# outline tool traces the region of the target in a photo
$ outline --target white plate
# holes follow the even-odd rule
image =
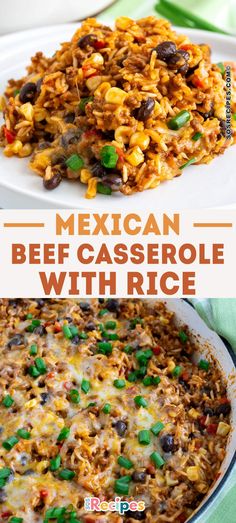
[[[209,165],[191,166],[184,171],[182,175],[171,181],[165,182],[155,189],[146,191],[128,197],[116,193],[111,196],[98,195],[94,200],[88,200],[84,199],[85,188],[82,184],[63,181],[55,191],[50,192],[43,188],[41,178],[27,168],[28,159],[6,158],[0,151],[0,206],[4,208],[72,208],[100,210],[106,211],[115,210],[132,211],[136,209],[168,209],[211,208],[232,206],[236,207],[236,184],[235,169],[236,149],[234,145]],[[41,50],[51,56],[61,42],[70,39],[78,25],[70,24],[36,29],[6,36],[0,38],[0,92],[3,92],[8,79],[21,77],[24,73],[24,69],[29,62],[30,58],[36,51]],[[195,42],[200,43],[204,42],[212,46],[213,54],[213,61],[235,60],[236,54],[236,39],[231,37],[198,30],[184,29],[180,31],[187,35]]]

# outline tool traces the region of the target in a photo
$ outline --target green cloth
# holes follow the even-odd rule
[[[229,341],[233,348],[236,350],[236,299],[211,299],[207,300],[192,300],[195,307],[198,312],[210,328],[214,330]],[[203,18],[208,19],[212,23],[225,30],[236,34],[236,0],[197,0],[172,0],[176,3],[190,10]],[[204,513],[204,517],[197,517],[197,523],[233,523],[236,519],[236,466],[235,466],[217,499],[207,509]],[[113,21],[116,17],[123,16],[127,16],[136,19],[151,15],[158,15],[154,8],[156,3],[155,0],[118,0],[97,18],[108,23]]]

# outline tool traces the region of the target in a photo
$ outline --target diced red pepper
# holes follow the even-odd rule
[[[204,86],[204,82],[199,78],[200,77],[194,76],[192,80],[192,84],[193,83],[195,87],[202,88],[204,88],[205,84]]]
[[[44,489],[40,491],[40,496],[43,500],[44,499],[48,496],[48,491]]]
[[[54,327],[54,332],[55,332],[57,333],[62,331],[62,328],[59,322],[55,322]]]
[[[120,160],[123,164],[124,160],[125,154],[123,150],[121,148],[117,147],[116,148],[116,153],[117,153],[119,157],[119,162]]]
[[[197,450],[201,448],[201,443],[198,439],[196,442],[195,440],[195,447]]]
[[[161,351],[161,347],[158,345],[156,346],[155,346],[152,350],[155,355],[159,355]]]
[[[106,47],[106,42],[102,40],[98,40],[94,42],[93,47],[97,50],[104,49],[102,48]]]
[[[6,139],[8,143],[8,144],[12,144],[15,140],[15,135],[12,131],[8,130],[5,126],[4,130],[4,134]]]
[[[181,379],[184,381],[188,381],[190,377],[189,373],[186,371],[184,371],[181,376]]]
[[[222,397],[219,401],[220,404],[229,404],[230,402],[228,398],[226,397]]]
[[[89,131],[85,131],[83,134],[83,135],[85,138],[89,138],[93,136],[99,136],[99,135],[98,131],[94,130],[87,130]]]
[[[67,391],[71,390],[72,386],[72,383],[68,382],[65,382],[63,385],[63,386]]]
[[[199,424],[203,427],[205,427],[206,420],[206,416],[201,416],[199,419]]]
[[[178,517],[178,523],[183,523],[185,522],[187,518],[186,513],[181,513]]]
[[[47,374],[46,378],[50,379],[55,377],[55,373],[53,372],[51,372]]]
[[[148,468],[146,469],[148,473],[152,475],[156,473],[156,469],[155,469],[154,465],[150,464],[146,467]]]
[[[206,429],[208,433],[208,434],[213,435],[215,435],[217,430],[218,424],[213,423],[208,425],[207,425]]]
[[[8,517],[12,516],[12,512],[10,511],[7,511],[3,512],[0,516],[2,518],[10,518]]]

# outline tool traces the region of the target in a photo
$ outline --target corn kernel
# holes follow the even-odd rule
[[[4,96],[0,95],[0,111],[3,112],[6,106],[6,100]]]
[[[114,104],[121,105],[123,104],[125,99],[127,95],[127,93],[121,89],[116,87],[112,87],[106,92],[105,97],[106,102]]]
[[[169,372],[172,372],[176,366],[175,362],[173,360],[169,359],[167,363],[167,367]]]
[[[120,126],[116,129],[115,134],[115,140],[120,143],[124,144],[129,143],[132,130],[129,126]]]
[[[37,472],[42,473],[47,467],[48,469],[49,463],[49,461],[48,460],[44,460],[42,461],[38,463],[37,462],[36,468]]]
[[[217,435],[224,436],[225,436],[229,433],[230,429],[230,425],[224,422],[219,422],[217,430]]]
[[[95,197],[97,192],[97,178],[93,178],[95,177],[91,178],[90,178],[88,182],[88,188],[86,193],[86,197],[87,199],[91,199]]]
[[[135,146],[139,146],[141,150],[144,150],[148,148],[150,141],[150,137],[143,132],[135,132],[131,137],[130,141],[130,145],[131,147]]]
[[[88,78],[86,82],[86,85],[91,92],[95,91],[99,85],[100,85],[102,81],[102,77],[100,76],[93,76],[95,77]]]
[[[84,60],[83,66],[84,65],[91,65],[91,67],[95,67],[95,68],[100,66],[103,65],[104,61],[103,56],[99,53],[93,53],[88,59]]]
[[[60,398],[59,399],[55,399],[54,402],[55,409],[58,411],[66,409],[68,406],[68,401],[66,399]]]
[[[116,28],[123,30],[127,30],[129,27],[133,25],[133,21],[129,18],[124,16],[122,16],[116,19]]]
[[[127,161],[133,166],[137,166],[144,161],[144,156],[140,147],[136,146],[131,151],[126,157]]]
[[[19,157],[21,157],[21,158],[30,156],[32,152],[32,148],[31,144],[27,143],[23,145],[22,149],[20,149],[19,153]]]
[[[200,415],[200,414],[196,409],[192,408],[191,408],[188,413],[190,414],[188,415],[194,419],[197,419]]]
[[[24,104],[20,107],[20,113],[24,116],[26,120],[32,122],[34,113],[34,110],[32,104],[29,102],[28,102]]]
[[[101,97],[105,96],[106,91],[111,88],[111,84],[108,82],[102,82],[95,91],[94,94],[97,97]]]
[[[82,169],[80,173],[80,179],[81,183],[87,184],[89,179],[92,177],[92,173],[87,169]]]
[[[24,407],[27,409],[28,407],[28,409],[32,408],[36,406],[38,401],[37,398],[33,398],[35,399],[29,400],[29,401],[25,403]]]
[[[174,486],[178,484],[178,480],[173,479],[171,476],[169,471],[167,471],[165,475],[166,482],[167,486]]]
[[[186,471],[188,479],[193,482],[196,481],[198,481],[200,478],[200,474],[199,467],[197,466],[189,466]]]

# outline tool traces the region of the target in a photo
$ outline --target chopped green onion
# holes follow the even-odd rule
[[[130,327],[132,330],[135,329],[135,328],[137,324],[141,324],[142,326],[143,322],[143,319],[138,317],[131,319],[130,322]]]
[[[76,337],[74,336],[78,335],[79,331],[77,326],[72,325],[72,326],[69,327],[72,337]]]
[[[161,382],[161,378],[158,376],[154,377],[153,378],[153,384],[157,385]]]
[[[47,368],[44,360],[42,359],[44,358],[37,357],[35,360],[35,364],[37,369],[40,373],[41,374],[45,374],[47,372]]]
[[[164,424],[162,422],[158,421],[155,425],[151,427],[151,429],[152,433],[156,436],[158,436],[162,429],[164,428]]]
[[[179,337],[182,343],[186,343],[188,340],[188,335],[182,330],[180,330],[178,334]]]
[[[114,341],[118,340],[119,338],[118,334],[116,333],[108,333],[107,336],[109,340]]]
[[[88,103],[93,101],[93,97],[91,96],[89,97],[81,98],[80,102],[79,103],[79,108],[82,113],[86,112],[85,111],[85,108],[87,104]]]
[[[149,376],[145,376],[142,383],[143,383],[144,386],[151,386],[153,383],[153,377]]]
[[[32,321],[32,325],[36,327],[40,326],[41,324],[41,320],[37,319],[33,319]]]
[[[195,163],[196,162],[196,158],[192,158],[190,159],[185,163],[181,166],[180,165],[180,170],[181,170],[189,166],[190,165]]]
[[[63,428],[62,428],[58,436],[57,440],[58,442],[63,441],[68,438],[68,437],[70,433],[70,429],[71,428],[65,427]]]
[[[133,464],[128,458],[121,456],[119,456],[117,460],[117,461],[120,466],[129,470],[129,469],[133,468],[134,465]]]
[[[150,349],[146,349],[148,350],[138,350],[136,353],[136,358],[140,364],[147,363],[147,360],[151,358],[153,355],[153,351]]]
[[[157,452],[153,452],[150,456],[151,459],[156,467],[156,468],[160,469],[165,463],[165,462],[161,455]]]
[[[17,434],[18,437],[26,440],[29,440],[31,436],[30,432],[22,428],[23,429],[18,429]]]
[[[233,120],[235,120],[236,122],[236,113],[233,113],[232,116]]]
[[[118,389],[120,389],[124,388],[126,384],[124,379],[118,379],[114,380],[113,385]]]
[[[59,474],[60,479],[66,480],[70,480],[74,478],[75,476],[75,472],[71,470],[67,469],[64,469],[60,471]]]
[[[17,90],[14,90],[13,95],[15,97],[19,94],[20,90],[19,89],[15,89]]]
[[[109,330],[113,330],[116,329],[116,325],[117,325],[115,321],[110,320],[106,322],[105,323],[105,328]]]
[[[115,168],[118,160],[118,155],[114,146],[113,146],[105,145],[100,152],[101,162],[102,165],[107,168]]]
[[[10,437],[4,441],[3,440],[2,446],[7,450],[11,450],[19,441],[17,437],[13,436]]]
[[[71,389],[70,392],[70,399],[73,403],[78,404],[80,401],[80,395],[77,389]]]
[[[41,375],[40,374],[39,370],[36,367],[35,365],[31,365],[30,367],[29,365],[28,372],[33,378],[36,378]]]
[[[60,455],[55,456],[57,457],[51,459],[50,462],[50,469],[51,471],[55,471],[59,469],[61,464],[61,459]]]
[[[11,474],[12,472],[13,471],[9,468],[5,467],[6,468],[1,468],[0,471],[0,479],[2,479],[7,480]]]
[[[108,403],[107,403],[103,406],[102,410],[104,414],[109,414],[111,411],[111,405]]]
[[[222,75],[222,77],[225,73],[225,67],[223,63],[224,62],[219,62],[215,65],[217,65],[220,70],[220,71]]]
[[[99,311],[98,316],[102,317],[104,315],[110,312],[109,311],[109,310],[105,308],[103,309],[102,309]],[[104,330],[104,326],[102,326],[103,328]]]
[[[198,364],[199,369],[201,369],[207,371],[209,370],[210,363],[207,360],[201,359]]]
[[[134,348],[130,345],[126,345],[123,350],[124,350],[125,353],[128,354],[132,353],[133,349]]]
[[[67,325],[63,325],[62,330],[64,334],[64,335],[67,339],[71,339],[72,338],[72,334],[69,326]]]
[[[88,380],[84,379],[83,378],[81,385],[81,390],[86,394],[88,393],[91,387],[90,382]]]
[[[138,434],[138,440],[140,444],[145,445],[149,445],[151,440],[150,438],[150,434],[149,430],[140,430]]]
[[[65,162],[67,166],[68,167],[73,171],[77,171],[81,169],[84,165],[84,161],[80,156],[76,154],[72,154]]]
[[[11,518],[8,523],[23,523],[23,518],[19,517],[11,517]]]
[[[44,523],[46,523],[51,519],[57,519],[65,514],[66,510],[66,507],[57,507],[53,508],[50,508],[46,511]]]
[[[134,398],[134,401],[137,406],[146,408],[148,404],[144,397],[143,397],[139,395]]]
[[[112,194],[112,190],[109,186],[102,183],[103,182],[98,182],[97,185],[97,192],[101,194],[107,195],[111,195]]]
[[[14,399],[8,394],[9,395],[6,395],[2,401],[2,403],[6,408],[10,408],[14,403]]]
[[[127,380],[132,383],[132,382],[136,382],[138,379],[137,373],[135,370],[134,372],[130,372],[127,377]]]
[[[32,319],[33,317],[34,316],[30,313],[28,313],[26,317],[26,319]]]
[[[146,364],[141,366],[140,367],[136,372],[138,377],[141,379],[145,377],[147,371],[147,363],[145,362]]]
[[[36,344],[32,344],[34,345],[31,345],[30,350],[29,352],[31,356],[33,356],[37,354],[38,349]]]
[[[87,406],[87,408],[96,406],[98,404],[95,402],[90,402]]]
[[[119,479],[115,481],[115,487],[114,489],[116,494],[124,495],[128,495],[129,493],[129,483],[121,480],[123,479],[121,478],[119,478]]]
[[[107,355],[107,354],[111,354],[112,352],[112,344],[109,342],[98,342],[98,349],[100,353]]]
[[[79,332],[78,334],[80,339],[88,339],[88,335],[84,332]]]
[[[193,142],[194,141],[198,141],[203,135],[204,134],[200,132],[196,132],[192,137]]]
[[[190,119],[191,116],[189,112],[185,110],[183,110],[179,112],[175,117],[171,118],[167,124],[168,128],[172,130],[178,130],[184,126]]]
[[[181,375],[182,371],[183,370],[181,366],[177,366],[173,369],[172,374],[172,376],[175,377],[179,377]]]

